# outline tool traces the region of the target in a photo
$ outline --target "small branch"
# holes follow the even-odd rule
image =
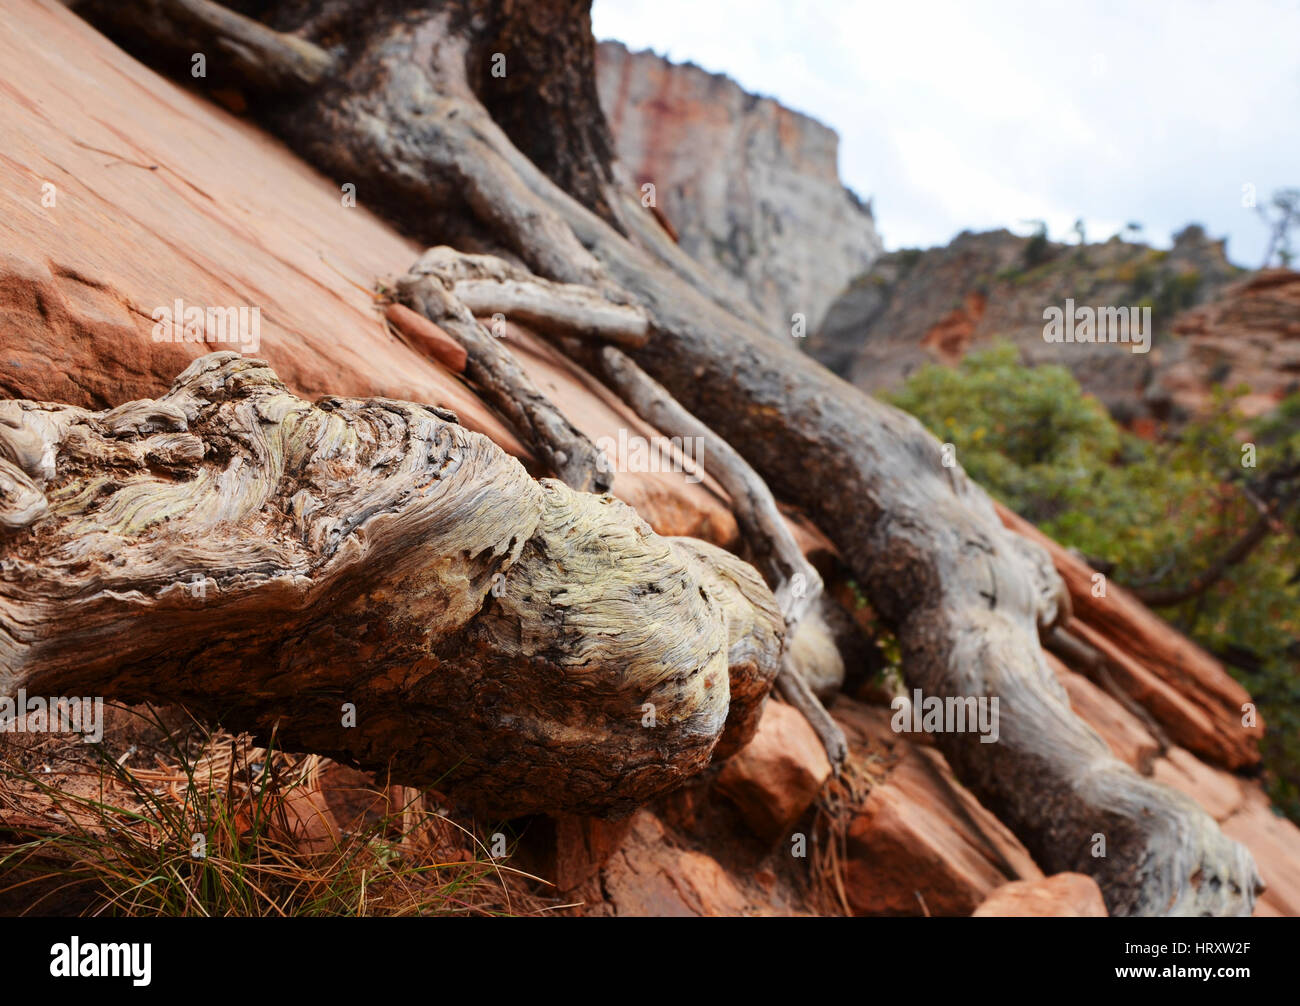
[[[1294,492],[1285,497],[1267,504],[1248,493],[1259,514],[1248,530],[1209,567],[1184,587],[1160,590],[1156,589],[1130,588],[1141,601],[1152,607],[1167,607],[1179,604],[1202,594],[1220,580],[1231,569],[1247,559],[1257,546],[1271,534],[1280,531],[1275,514],[1295,500],[1298,493]]]
[[[601,468],[599,453],[587,437],[567,420],[525,373],[511,353],[477,322],[470,310],[448,291],[439,276],[413,272],[397,281],[398,299],[460,342],[466,350],[466,375],[477,385],[482,394],[516,429],[544,463],[570,488],[590,492],[606,492],[612,485],[612,475]]]
[[[502,313],[548,335],[589,339],[633,349],[642,348],[649,339],[649,314],[640,306],[618,302],[591,286],[547,280],[494,255],[466,253],[447,246],[436,246],[425,251],[411,272],[437,276],[475,316]]]
[[[805,614],[824,589],[820,575],[804,556],[780,512],[767,485],[729,444],[694,416],[620,350],[607,345],[597,353],[604,376],[640,417],[670,435],[699,438],[708,457],[707,469],[731,496],[736,519],[746,540],[761,554],[786,626],[786,649],[777,683],[780,693],[803,714],[822,742],[834,770],[838,775],[847,757],[847,740],[790,659],[789,647]]]
[[[480,316],[502,313],[514,320],[549,334],[569,335],[601,341],[632,349],[640,348],[648,340],[649,324],[645,312],[637,307],[611,303],[587,287],[555,283],[540,279],[523,282],[512,278],[500,282],[489,280],[463,280],[455,284],[454,293],[474,314]]]
[[[674,436],[699,438],[708,457],[707,470],[731,496],[735,514],[745,539],[759,554],[786,622],[788,636],[792,639],[797,625],[824,587],[819,574],[802,553],[766,484],[730,444],[690,413],[618,348],[606,345],[598,353],[601,370],[611,385],[636,413],[658,429]]]

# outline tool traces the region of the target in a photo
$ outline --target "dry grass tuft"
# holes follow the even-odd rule
[[[253,744],[249,737],[211,731],[173,711],[115,708],[104,744],[89,745],[65,735],[0,735],[0,914],[114,915],[118,916],[525,915],[555,910],[556,905],[536,894],[546,883],[507,865],[468,827],[451,819],[431,792],[374,784],[370,778],[316,756],[300,756]]]

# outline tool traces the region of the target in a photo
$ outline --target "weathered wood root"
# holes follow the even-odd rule
[[[613,486],[612,474],[600,463],[599,452],[591,441],[567,420],[525,373],[511,353],[490,334],[449,288],[444,278],[418,264],[398,280],[395,293],[402,303],[436,324],[463,344],[467,354],[466,372],[484,399],[494,406],[512,425],[545,464],[570,487],[580,491],[604,492]]]
[[[658,537],[626,506],[611,498],[574,492],[555,480],[536,481],[489,440],[447,421],[437,409],[381,399],[300,401],[261,362],[219,352],[196,360],[162,399],[129,403],[106,413],[25,401],[0,402],[0,669],[0,694],[86,695],[177,703],[265,737],[274,727],[282,743],[388,771],[398,783],[437,786],[462,803],[499,815],[548,810],[599,815],[624,812],[673,787],[749,737],[779,666],[783,627],[774,599],[752,566],[702,543]]]
[[[691,437],[703,445],[708,470],[730,495],[735,516],[749,547],[760,555],[760,567],[766,570],[786,623],[786,640],[792,646],[802,619],[824,590],[820,574],[805,558],[779,510],[768,486],[730,445],[687,411],[663,388],[618,349],[610,345],[599,350],[600,372],[641,417],[672,436]],[[787,647],[777,685],[782,696],[798,708],[820,738],[835,772],[841,771],[848,753],[847,739],[802,676]]]
[[[708,470],[731,496],[734,512],[747,544],[758,556],[784,617],[787,640],[794,640],[801,618],[823,591],[821,577],[800,551],[767,486],[732,447],[696,419],[614,345],[603,345],[581,355],[639,416],[669,435],[695,438],[708,458]],[[642,310],[609,302],[599,292],[579,285],[548,282],[495,256],[467,254],[444,246],[427,250],[408,275],[438,278],[447,294],[479,315],[503,314],[554,337],[590,339],[633,346],[644,344],[648,321]],[[808,686],[787,654],[781,667],[781,693],[801,710],[821,739],[836,772],[841,768],[848,751],[845,736]],[[397,284],[403,297],[420,288],[408,277]]]
[[[976,732],[940,733],[935,739],[961,780],[1021,838],[1046,870],[1087,872],[1099,881],[1112,914],[1249,914],[1262,885],[1252,857],[1191,800],[1133,773],[1069,707],[1068,698],[1044,661],[1037,636],[1069,614],[1068,596],[1047,555],[1004,531],[987,496],[956,467],[944,466],[939,444],[915,420],[850,388],[788,346],[750,328],[564,194],[547,189],[548,204],[559,209],[618,286],[651,314],[655,337],[634,357],[694,414],[739,450],[769,484],[778,484],[836,543],[874,607],[895,630],[903,649],[903,668],[909,684],[938,699],[998,698],[1001,724],[998,742],[985,744]],[[1099,835],[1107,842],[1105,855],[1096,854]]]
[[[608,295],[584,285],[549,281],[494,255],[465,253],[447,246],[438,246],[425,251],[410,270],[412,274],[437,276],[458,301],[479,318],[500,313],[511,321],[526,325],[546,335],[578,337],[633,350],[645,346],[649,336],[649,317],[639,306],[610,301]]]
[[[281,33],[210,0],[145,0],[135,3],[123,3],[118,0],[75,0],[73,5],[81,14],[113,21],[123,32],[138,33],[179,60],[189,61],[194,54],[211,55],[218,78],[274,93],[307,89],[317,85],[336,68],[328,51],[294,35]]]

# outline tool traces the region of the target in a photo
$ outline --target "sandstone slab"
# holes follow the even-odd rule
[[[972,914],[979,917],[1107,917],[1108,913],[1099,887],[1091,877],[1077,873],[1062,873],[1036,880],[1014,881],[995,890]]]
[[[801,714],[791,706],[769,699],[762,716],[757,733],[747,746],[725,763],[715,782],[715,791],[732,802],[756,834],[773,841],[783,837],[814,801],[831,773],[831,767],[820,740]]]

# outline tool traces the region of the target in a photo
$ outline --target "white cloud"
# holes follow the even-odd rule
[[[1129,219],[1144,223],[1148,238],[1159,241],[1194,219],[1229,240],[1229,252],[1240,264],[1257,265],[1265,237],[1257,216],[1240,206],[1241,185],[1251,181],[1263,199],[1273,188],[1300,184],[1300,10],[1295,4],[1252,2],[1037,3],[924,0],[885,4],[822,0],[796,5],[780,0],[594,0],[595,32],[729,74],[750,90],[770,95],[835,127],[841,138],[841,175],[858,194],[872,197],[886,246],[945,243],[959,230],[1018,225],[1026,216],[1046,219],[1061,237],[1078,217],[1085,218],[1090,236],[1107,236]]]

